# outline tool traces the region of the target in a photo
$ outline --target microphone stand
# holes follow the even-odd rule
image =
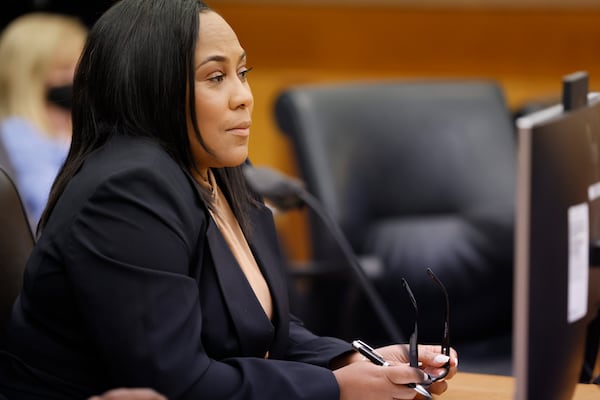
[[[267,168],[255,168],[248,165],[244,167],[244,174],[251,187],[257,192],[266,198],[271,200],[278,209],[278,203],[282,203],[282,210],[286,210],[294,207],[298,208],[305,204],[318,216],[325,225],[338,245],[361,288],[364,292],[387,333],[394,343],[404,343],[403,336],[388,309],[366,275],[349,243],[340,227],[315,197],[302,187],[299,182],[285,177]],[[296,202],[289,200],[295,198],[301,200]]]

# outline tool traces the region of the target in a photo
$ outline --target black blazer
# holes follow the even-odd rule
[[[332,372],[325,368],[332,358],[351,350],[348,343],[335,339],[314,336],[289,314],[284,261],[279,248],[271,212],[263,206],[251,212],[252,232],[249,243],[269,286],[274,304],[273,323],[268,319],[225,241],[201,200],[194,182],[158,145],[146,139],[116,137],[89,158],[64,191],[27,265],[23,290],[16,303],[7,333],[5,350],[0,357],[0,389],[9,398],[82,399],[114,387],[152,387],[172,399],[339,399],[339,390]]]

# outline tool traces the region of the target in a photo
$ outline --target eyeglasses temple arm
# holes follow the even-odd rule
[[[415,322],[414,329],[409,339],[409,365],[416,368],[419,366],[418,361],[418,309],[416,300],[412,291],[409,286],[407,281],[402,277],[402,283],[407,292],[410,299],[413,305],[415,312]]]
[[[436,276],[430,268],[427,268],[427,272],[430,277],[440,288],[444,294],[445,300],[446,305],[445,310],[444,329],[442,343],[442,353],[449,356],[450,352],[450,346],[449,323],[449,313],[450,315],[449,297],[447,291],[445,287],[442,283]]]

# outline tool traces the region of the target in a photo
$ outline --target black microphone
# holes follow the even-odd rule
[[[314,196],[307,191],[299,180],[287,177],[272,169],[265,167],[253,167],[245,164],[243,171],[246,181],[253,190],[271,202],[274,206],[282,211],[286,211],[295,208],[299,208],[306,204],[321,219],[340,248],[348,264],[375,311],[391,340],[396,343],[404,342],[403,337],[384,303],[366,275],[344,234],[339,226]]]
[[[297,208],[301,208],[305,203],[302,199],[302,192],[305,190],[301,181],[291,178],[285,177],[279,173],[271,169],[262,167],[252,167],[249,165],[244,165],[243,172],[246,180],[253,190],[270,201],[274,207],[281,211],[287,211]]]

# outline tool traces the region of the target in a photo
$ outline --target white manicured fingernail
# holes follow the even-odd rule
[[[449,361],[449,357],[445,355],[441,354],[439,354],[435,356],[433,361],[436,363],[443,364],[448,362]]]

